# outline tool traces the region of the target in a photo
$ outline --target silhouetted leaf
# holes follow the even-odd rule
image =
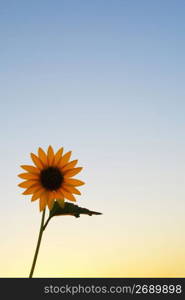
[[[102,213],[97,212],[89,210],[89,209],[84,208],[77,206],[79,205],[74,205],[73,203],[65,202],[65,205],[63,209],[60,205],[59,205],[57,201],[54,204],[49,216],[50,218],[54,216],[65,215],[71,215],[75,217],[80,217],[80,214],[85,214],[90,216],[95,215],[101,215]]]

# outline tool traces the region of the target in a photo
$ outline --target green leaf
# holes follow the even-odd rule
[[[84,208],[77,206],[79,205],[74,205],[73,203],[65,202],[64,208],[61,207],[57,201],[55,201],[53,207],[50,212],[49,218],[54,217],[52,216],[67,215],[71,215],[78,218],[81,214],[85,214],[90,216],[95,215],[101,215],[102,213],[97,212],[89,210],[89,209]]]

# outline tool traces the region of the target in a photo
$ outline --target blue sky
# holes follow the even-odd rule
[[[105,215],[91,219],[83,218],[78,221],[79,231],[83,238],[82,249],[84,245],[84,238],[89,230],[93,236],[95,242],[100,244],[99,268],[95,271],[87,258],[87,266],[81,271],[83,276],[94,274],[101,276],[115,276],[158,274],[175,274],[182,275],[185,271],[185,267],[179,259],[176,270],[170,257],[181,257],[181,249],[185,249],[184,238],[184,199],[185,167],[184,162],[185,144],[184,140],[185,124],[184,118],[185,38],[184,1],[119,1],[89,1],[65,1],[4,1],[0,2],[0,29],[1,43],[0,47],[1,115],[0,123],[1,133],[1,158],[2,206],[1,229],[6,225],[6,230],[1,233],[4,240],[3,254],[13,247],[17,248],[17,261],[20,261],[19,248],[27,245],[31,250],[25,256],[21,269],[11,261],[9,270],[5,264],[2,276],[25,275],[27,271],[25,267],[31,259],[40,217],[36,203],[30,203],[29,198],[21,195],[20,189],[16,186],[19,180],[16,175],[20,172],[19,164],[30,163],[29,152],[36,152],[39,145],[46,149],[50,143],[56,149],[63,145],[66,151],[73,150],[84,170],[81,179],[86,181],[78,204],[102,211]],[[151,255],[145,263],[141,253],[154,253],[155,246],[160,240],[161,252]],[[106,255],[109,262],[100,263],[104,248],[108,249],[111,240],[113,245],[111,252]],[[58,220],[50,227],[60,235],[62,221]],[[119,251],[129,257],[127,261],[113,260]],[[77,221],[64,220],[65,225],[72,231]],[[49,271],[51,275],[61,274],[57,263]],[[69,274],[66,267],[64,275],[80,275],[71,268]],[[43,264],[49,250],[43,246]],[[140,250],[137,255],[130,250],[137,246]],[[133,256],[139,266],[137,271],[133,266]],[[38,275],[43,276],[49,269],[41,269]],[[86,247],[92,262],[94,254]],[[14,224],[14,237],[11,241],[12,223]],[[85,254],[80,248],[76,251],[85,258]],[[168,248],[169,260],[165,260]],[[171,243],[175,245],[173,249],[169,250]],[[160,267],[161,258],[165,265]],[[153,260],[153,269],[149,267]],[[31,240],[27,241],[28,232]],[[25,230],[21,231],[23,222]],[[53,244],[58,242],[52,239]],[[142,245],[148,244],[148,248]]]

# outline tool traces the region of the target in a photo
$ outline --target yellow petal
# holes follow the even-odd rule
[[[80,186],[85,184],[83,181],[75,179],[67,178],[65,178],[65,183],[75,186]]]
[[[47,156],[46,154],[41,147],[39,147],[38,152],[38,154],[39,158],[44,166],[47,166],[48,165]]]
[[[36,174],[26,173],[22,173],[18,175],[20,178],[25,179],[32,179],[35,180],[33,179],[39,180],[39,176]]]
[[[72,152],[70,151],[65,154],[64,155],[61,159],[60,162],[59,167],[61,168],[68,163],[69,160],[71,156]]]
[[[26,188],[31,187],[31,186],[36,184],[37,182],[38,184],[38,180],[28,180],[23,182],[17,185],[22,188]]]
[[[62,170],[63,172],[69,169],[70,169],[74,168],[78,161],[79,160],[74,160],[70,162],[63,167],[62,166]]]
[[[43,165],[41,161],[35,154],[31,153],[31,156],[32,160],[38,169],[39,168],[41,171],[43,169]]]
[[[42,189],[41,185],[36,184],[36,185],[28,188],[22,193],[25,195],[34,194],[36,192]]]
[[[59,162],[62,156],[63,150],[63,148],[61,148],[56,152],[54,160],[54,164],[56,167]]]
[[[62,187],[62,189],[66,190],[66,191],[74,194],[81,195],[81,192],[79,190],[72,186],[66,185],[68,184],[63,184]]]
[[[64,199],[64,196],[61,190],[60,189],[56,191],[55,194],[56,199]]]
[[[56,191],[52,191],[53,200],[54,199],[56,199]]]
[[[41,195],[40,198],[39,205],[40,211],[43,211],[45,208],[47,204],[47,196],[45,193]]]
[[[39,190],[39,191],[34,193],[31,199],[31,201],[34,201],[38,199],[39,197],[40,199],[41,194],[44,193],[44,189],[43,189]]]
[[[76,202],[76,200],[74,196],[70,193],[66,191],[63,189],[61,189],[62,192],[65,198],[72,201]]]
[[[53,207],[54,203],[54,199],[50,199],[52,200],[48,200],[47,204],[50,211]]]
[[[53,163],[54,159],[54,152],[52,146],[50,146],[49,145],[47,154],[48,160],[48,164],[50,167]]]
[[[75,168],[70,170],[65,171],[64,174],[65,177],[72,177],[79,173],[83,168],[81,167],[77,167],[79,168]]]
[[[37,174],[41,173],[40,172],[40,170],[39,169],[32,166],[26,165],[21,165],[22,168],[30,173]]]
[[[54,198],[55,200],[53,192],[48,192],[48,196],[47,203],[49,210],[51,210],[53,206],[54,202]]]

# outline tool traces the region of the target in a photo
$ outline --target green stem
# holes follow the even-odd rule
[[[30,273],[29,278],[33,278],[32,277],[35,267],[36,263],[39,250],[42,237],[43,232],[43,228],[45,215],[45,208],[43,211],[41,222],[39,234],[38,240],[36,248],[34,257]]]
[[[49,222],[51,218],[52,217],[48,217],[48,218],[44,225],[43,226],[43,231],[44,231]]]

